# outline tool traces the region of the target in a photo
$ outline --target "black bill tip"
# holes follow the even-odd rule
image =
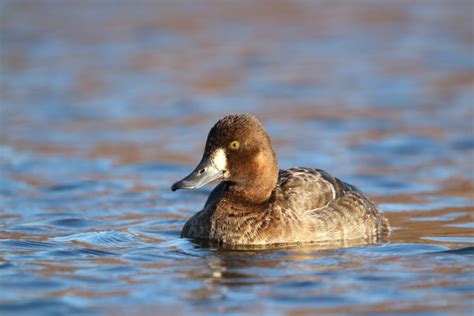
[[[171,189],[173,192],[183,188],[186,186],[183,185],[183,181],[179,181],[175,183],[171,186]]]

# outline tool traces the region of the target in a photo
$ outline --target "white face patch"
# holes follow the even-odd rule
[[[221,148],[219,148],[212,153],[212,159],[211,157],[212,163],[218,170],[223,171],[227,171],[227,160],[225,150]]]

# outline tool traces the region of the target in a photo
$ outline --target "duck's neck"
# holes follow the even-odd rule
[[[245,179],[239,182],[234,182],[229,185],[228,191],[231,195],[239,200],[249,203],[258,204],[268,201],[273,191],[277,184],[278,178],[278,164],[273,150],[259,153],[254,159],[253,163],[252,173],[245,177]]]

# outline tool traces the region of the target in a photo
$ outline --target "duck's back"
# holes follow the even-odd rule
[[[282,213],[283,217],[289,216],[299,223],[287,234],[296,236],[292,237],[288,236],[289,239],[300,239],[318,241],[356,239],[385,234],[388,230],[388,223],[379,208],[355,187],[338,179],[319,169],[303,168],[294,168],[286,170],[280,170],[278,185],[274,192],[273,203],[275,209]]]

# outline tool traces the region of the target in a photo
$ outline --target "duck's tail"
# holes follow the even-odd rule
[[[390,225],[388,219],[382,215],[381,229],[381,233],[385,235],[387,235],[390,231]]]

